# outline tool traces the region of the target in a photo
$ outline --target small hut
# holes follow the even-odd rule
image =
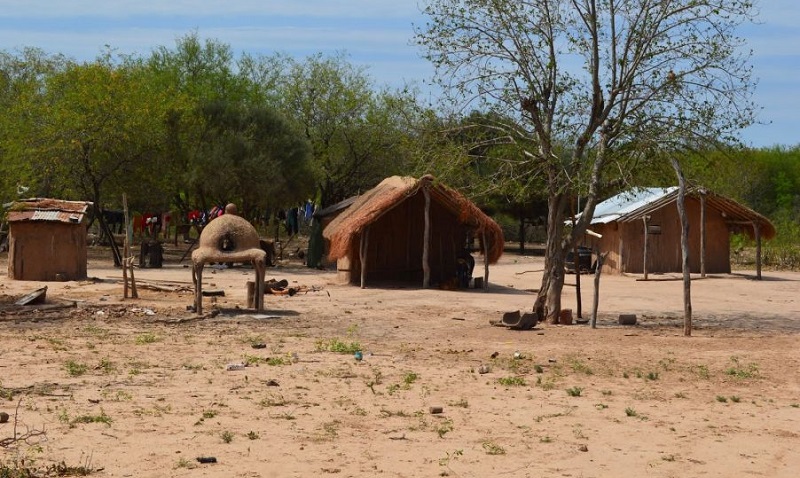
[[[592,248],[609,253],[603,264],[603,272],[640,274],[682,272],[681,225],[677,209],[678,187],[665,188],[637,188],[617,195],[598,204],[589,229],[603,237],[590,237]],[[771,222],[765,217],[731,199],[721,196],[703,188],[695,187],[687,190],[685,203],[689,226],[689,266],[692,273],[730,273],[730,234],[744,232],[757,241],[757,274],[760,278],[761,240],[774,238],[776,231]]]
[[[83,201],[70,201],[42,198],[15,201],[8,210],[9,236],[8,276],[13,279],[47,281],[81,280],[87,278],[87,231],[84,219],[92,203]]]
[[[503,253],[504,241],[500,227],[462,194],[438,182],[429,174],[420,179],[395,176],[385,179],[374,188],[359,196],[345,210],[335,210],[339,214],[324,227],[323,236],[329,244],[328,259],[337,261],[340,278],[343,282],[360,283],[363,288],[368,281],[386,281],[415,282],[426,288],[434,285],[445,286],[455,281],[460,259],[477,239],[477,252],[483,256],[483,288],[488,287],[488,265],[496,262]]]

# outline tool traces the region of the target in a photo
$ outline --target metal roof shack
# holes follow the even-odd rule
[[[58,281],[86,279],[87,273],[87,234],[85,220],[92,203],[85,201],[70,201],[46,198],[33,198],[17,201],[11,204],[8,210],[7,219],[9,226],[9,244],[8,277],[19,280]]]
[[[597,204],[590,228],[601,236],[589,239],[593,248],[608,253],[602,270],[613,273],[643,273],[646,279],[648,272],[662,273],[682,271],[682,258],[680,248],[681,226],[676,205],[679,193],[678,187],[664,188],[636,188],[617,195]],[[730,273],[730,235],[734,233],[745,233],[757,241],[757,277],[760,277],[761,239],[772,239],[776,233],[775,227],[766,217],[735,201],[702,187],[687,188],[685,201],[689,224],[690,268],[692,273]]]

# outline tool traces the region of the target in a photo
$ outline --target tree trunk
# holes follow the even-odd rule
[[[564,232],[564,218],[567,202],[566,195],[562,193],[549,194],[548,205],[548,223],[547,240],[545,248],[545,263],[541,286],[534,304],[533,311],[541,320],[546,320],[553,325],[558,323],[561,306],[561,295],[564,282],[565,246],[563,238]]]
[[[686,182],[680,165],[676,159],[672,157],[671,161],[679,182],[679,192],[677,200],[677,205],[679,216],[681,223],[681,243],[682,259],[683,281],[684,321],[684,336],[691,336],[692,328],[691,282],[689,263],[689,227],[688,218],[685,207]]]

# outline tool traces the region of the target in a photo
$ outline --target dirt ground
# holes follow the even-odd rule
[[[246,310],[245,284],[254,274],[245,267],[206,270],[204,290],[224,290],[224,297],[205,298],[206,311],[220,309],[218,316],[199,319],[186,309],[193,301],[189,266],[170,256],[162,269],[137,269],[139,299],[122,300],[121,271],[101,257],[90,260],[88,281],[46,283],[0,280],[0,411],[10,415],[0,429],[0,464],[24,459],[27,467],[61,462],[93,469],[97,477],[377,477],[544,477],[798,476],[800,457],[800,273],[765,272],[763,281],[753,281],[751,271],[692,281],[693,337],[682,336],[682,283],[664,275],[646,283],[633,276],[602,276],[598,327],[541,325],[527,332],[489,325],[506,311],[530,309],[541,277],[542,258],[507,254],[490,270],[490,290],[447,291],[392,287],[362,289],[336,283],[336,272],[309,270],[295,260],[267,270],[267,278],[285,279],[300,292],[293,296],[267,296],[265,313]],[[51,310],[22,311],[8,303],[45,284]],[[584,318],[592,305],[592,277],[582,276]],[[575,275],[567,276],[563,305],[575,309]],[[618,326],[618,314],[637,314],[637,326]],[[0,271],[6,272],[7,256],[1,255]],[[197,457],[214,458],[216,463],[199,463]],[[70,300],[78,307],[58,308]]]

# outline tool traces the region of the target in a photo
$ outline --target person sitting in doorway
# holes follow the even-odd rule
[[[457,257],[457,278],[459,287],[464,288],[468,288],[472,277],[475,261],[468,249],[464,248]]]

